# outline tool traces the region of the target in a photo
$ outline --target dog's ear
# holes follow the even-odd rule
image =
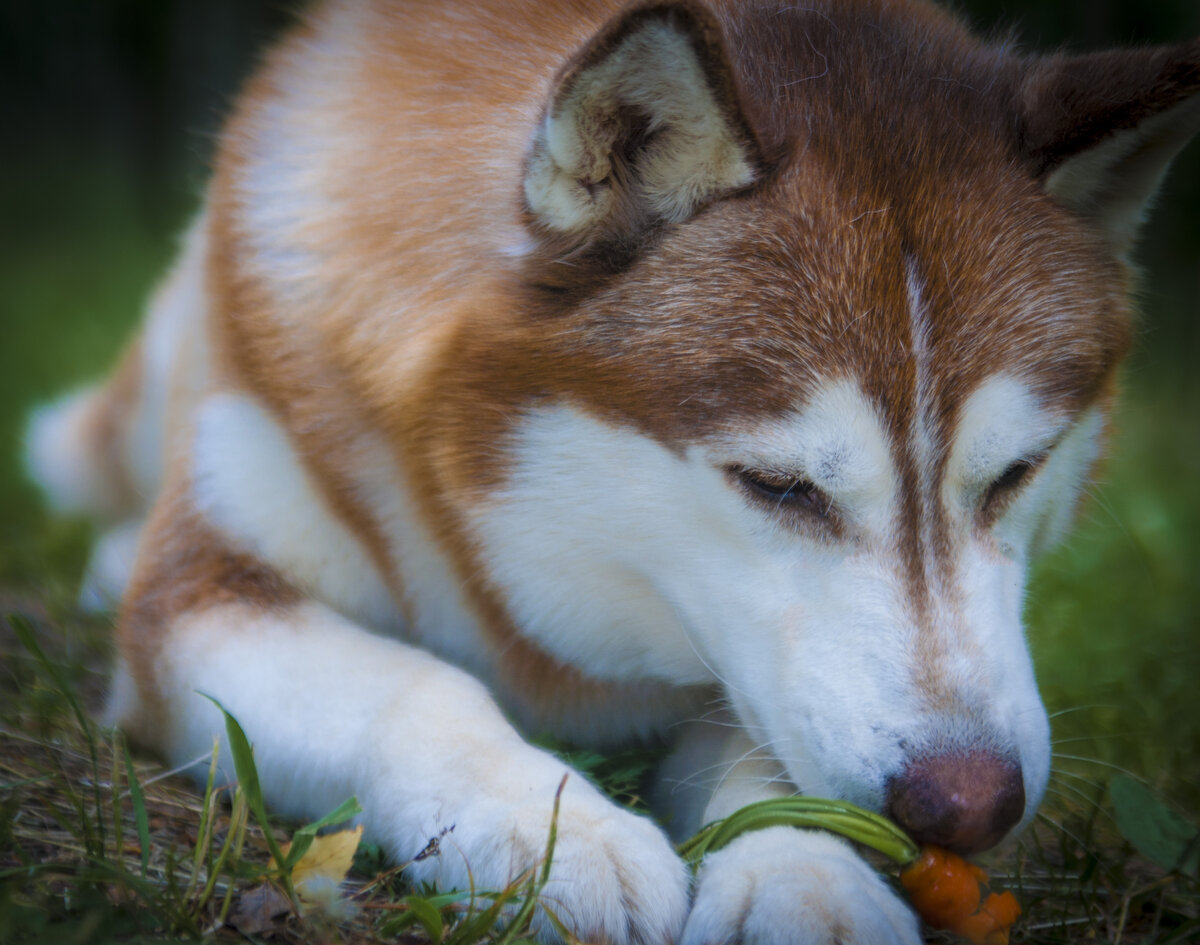
[[[598,247],[620,256],[632,252],[655,226],[687,219],[709,200],[749,186],[761,172],[756,138],[744,115],[718,23],[709,12],[690,3],[652,3],[629,10],[604,29],[567,63],[557,78],[532,143],[525,168],[524,195],[528,221],[554,255]]]
[[[1094,220],[1119,254],[1125,255],[1131,248],[1149,204],[1163,179],[1169,163],[1200,128],[1200,40],[1173,46],[1072,56],[1062,55],[1036,61],[1025,79],[1022,97],[1025,153],[1032,159],[1048,193],[1068,207]]]

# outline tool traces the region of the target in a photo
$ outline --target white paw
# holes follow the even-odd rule
[[[571,775],[563,792],[550,877],[540,899],[579,941],[610,945],[666,945],[677,941],[688,912],[688,871],[659,827],[612,804],[576,773]],[[440,840],[441,854],[412,865],[409,877],[447,889],[500,890],[529,868],[539,866],[545,853],[556,785],[547,790],[532,790],[520,801],[509,791],[476,795],[453,811],[445,806],[440,817],[454,828]],[[559,939],[542,909],[533,920],[537,937],[547,942]]]
[[[706,857],[699,875],[695,901],[681,945],[890,945],[918,945],[922,941],[916,918],[888,887],[881,877],[844,842],[828,834],[785,827],[775,827],[744,834],[725,848]]]

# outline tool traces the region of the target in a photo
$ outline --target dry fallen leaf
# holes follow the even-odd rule
[[[244,892],[239,896],[234,910],[229,919],[229,924],[247,937],[261,934],[278,926],[291,907],[286,897],[267,882]]]
[[[339,888],[351,866],[361,838],[363,829],[360,825],[355,828],[315,837],[310,846],[291,870],[291,879],[303,906],[327,908],[339,898]],[[285,855],[290,845],[283,848]]]

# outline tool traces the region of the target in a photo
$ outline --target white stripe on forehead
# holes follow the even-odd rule
[[[911,341],[911,354],[916,378],[913,411],[913,423],[909,438],[910,454],[916,470],[918,495],[920,547],[927,550],[933,547],[933,535],[935,511],[930,507],[937,493],[935,480],[937,446],[934,433],[934,394],[932,386],[928,315],[922,295],[922,283],[913,259],[906,259],[906,281],[908,292]],[[936,578],[931,557],[924,554],[926,585],[932,587]]]
[[[898,480],[884,425],[875,407],[853,379],[841,378],[820,384],[806,406],[792,414],[764,421],[749,428],[734,428],[709,444],[710,460],[718,464],[736,464],[812,482],[832,498],[851,517],[876,534],[888,531],[894,514]]]
[[[906,261],[906,281],[908,293],[911,341],[911,355],[913,359],[916,381],[915,389],[914,422],[910,440],[913,458],[919,471],[923,494],[929,496],[936,446],[932,431],[934,412],[933,393],[931,375],[928,319],[922,296],[922,284],[914,262],[911,258]]]

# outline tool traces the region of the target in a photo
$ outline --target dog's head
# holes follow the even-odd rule
[[[558,659],[600,679],[720,684],[742,722],[783,764],[799,789],[889,810],[920,838],[966,851],[988,848],[1036,808],[1049,772],[1049,736],[1021,626],[1023,590],[1030,556],[1063,532],[1103,444],[1116,369],[1131,337],[1126,257],[1145,206],[1173,155],[1200,123],[1200,43],[1140,52],[1038,59],[975,43],[954,22],[923,5],[864,2],[788,9],[735,4],[715,15],[686,4],[642,5],[607,28],[560,72],[525,162],[524,205],[531,236],[512,315],[480,322],[462,343],[449,398],[476,411],[444,418],[488,470],[462,486],[469,532],[488,584],[521,634]]]

